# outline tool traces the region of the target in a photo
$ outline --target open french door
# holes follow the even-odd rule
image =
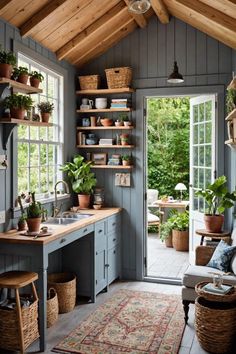
[[[215,132],[216,128],[216,96],[214,95],[201,96],[195,97],[190,99],[190,187],[190,225],[189,250],[190,262],[194,263],[194,251],[196,247],[200,242],[200,237],[195,234],[195,229],[204,229],[204,224],[203,220],[205,208],[205,204],[203,198],[195,195],[195,192],[201,188],[204,188],[213,182],[216,176],[216,136]]]

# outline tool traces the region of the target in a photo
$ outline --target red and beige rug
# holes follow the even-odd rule
[[[112,298],[102,305],[84,321],[53,349],[54,352],[61,353],[100,354],[119,354],[123,353],[140,354],[177,354],[179,348],[184,329],[184,316],[180,297],[176,295],[170,295],[121,289],[111,297]]]

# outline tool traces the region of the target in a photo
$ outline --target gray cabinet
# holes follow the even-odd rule
[[[95,224],[95,278],[96,294],[108,286],[113,281],[120,276],[120,214],[117,214]]]

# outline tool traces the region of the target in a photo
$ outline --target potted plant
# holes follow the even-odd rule
[[[62,171],[66,172],[71,183],[73,191],[78,194],[79,207],[82,209],[88,208],[90,204],[90,197],[94,187],[96,186],[96,179],[94,173],[91,172],[91,167],[92,161],[84,162],[84,156],[78,155],[73,158],[73,162],[68,162],[64,164],[61,168]]]
[[[28,227],[28,231],[31,232],[39,232],[40,228],[42,212],[43,211],[41,205],[41,203],[35,201],[35,192],[32,192],[31,195],[32,200],[26,210],[27,210],[27,219],[26,219]]]
[[[121,145],[126,146],[124,145],[129,145],[129,134],[121,134],[120,137],[121,141]]]
[[[129,155],[122,155],[121,157],[122,161],[122,165],[125,166],[130,166],[131,164],[131,156]]]
[[[54,104],[47,101],[43,102],[40,102],[37,106],[40,112],[42,121],[48,123],[50,116],[53,111],[54,107]]]
[[[0,50],[0,77],[2,77],[10,79],[12,74],[13,68],[16,64],[16,57],[14,53],[10,51],[9,52],[2,50]]]
[[[176,251],[188,251],[189,249],[189,213],[190,212],[187,211],[180,213],[177,212],[171,216],[169,220],[172,225],[172,239],[173,247],[174,247]]]
[[[131,123],[127,114],[123,112],[119,114],[119,118],[123,123],[124,126],[130,126],[131,124]]]
[[[205,227],[208,232],[217,233],[221,232],[224,219],[224,214],[225,209],[230,208],[233,206],[236,199],[236,190],[231,193],[228,190],[226,185],[227,181],[226,176],[220,176],[210,185],[204,190],[202,189],[196,192],[196,195],[204,198],[206,202],[208,208],[206,213],[204,216]]]
[[[44,80],[44,78],[42,74],[36,71],[32,71],[30,74],[30,85],[36,88],[38,88],[40,83]]]
[[[115,122],[115,126],[123,126],[124,125],[123,121],[119,116]]]
[[[19,82],[23,84],[27,84],[29,75],[28,68],[26,67],[19,66],[21,67],[17,68],[15,67],[13,71],[13,77]]]
[[[23,120],[25,116],[25,111],[30,109],[33,103],[33,102],[30,96],[23,95],[19,94],[13,94],[9,96],[7,96],[4,100],[4,107],[10,109],[10,113],[12,118],[21,119]]]
[[[18,231],[22,231],[26,230],[27,226],[27,225],[26,221],[27,217],[24,211],[24,209],[22,203],[21,196],[18,196],[17,201],[18,199],[18,203],[20,207],[21,213],[21,215],[18,221]]]
[[[167,220],[167,221],[161,224],[160,225],[160,238],[162,242],[166,241],[165,242],[166,247],[173,247],[172,240],[172,222]]]

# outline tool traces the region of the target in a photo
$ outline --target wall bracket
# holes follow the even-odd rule
[[[7,150],[7,145],[10,138],[12,134],[14,129],[17,125],[18,124],[12,124],[4,123],[3,126],[3,149],[6,150]]]

